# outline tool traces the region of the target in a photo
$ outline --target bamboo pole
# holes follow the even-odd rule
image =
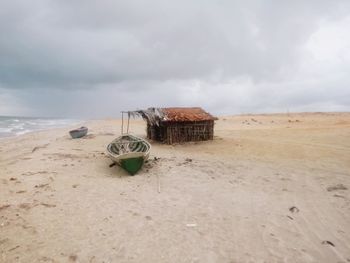
[[[128,112],[128,116],[127,129],[127,134],[129,134],[129,126],[130,116],[130,112]]]
[[[120,112],[122,113],[122,120],[121,131],[121,135],[123,135],[123,116],[124,112]]]
[[[160,179],[158,172],[157,174],[158,188],[158,193],[160,193],[161,192]]]

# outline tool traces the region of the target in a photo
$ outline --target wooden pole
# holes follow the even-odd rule
[[[129,126],[130,116],[130,112],[128,112],[128,116],[127,129],[127,134],[129,134]]]
[[[123,112],[121,112],[122,114],[122,120],[121,131],[121,135],[123,135]]]
[[[158,172],[157,174],[158,188],[158,193],[160,193],[161,192],[160,179]]]

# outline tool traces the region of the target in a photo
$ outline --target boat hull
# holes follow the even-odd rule
[[[142,167],[144,163],[149,157],[151,145],[145,140],[135,136],[131,135],[124,135],[119,137],[112,142],[107,146],[107,153],[111,159],[125,170],[131,175],[135,175]]]
[[[72,129],[69,133],[73,139],[84,137],[87,133],[88,132],[88,128],[86,127],[81,127],[81,128],[73,130]]]
[[[135,175],[142,167],[144,163],[145,159],[142,157],[138,157],[136,158],[122,159],[120,162],[120,166],[125,170],[131,175]]]

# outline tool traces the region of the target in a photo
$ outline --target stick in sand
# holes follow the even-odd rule
[[[157,174],[158,188],[158,193],[160,193],[160,181],[159,174]]]

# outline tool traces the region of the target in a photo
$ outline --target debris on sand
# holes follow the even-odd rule
[[[301,121],[297,119],[295,120],[290,120],[289,118],[288,122],[291,123],[296,122],[294,123],[300,122],[301,122]]]
[[[37,150],[41,148],[45,148],[50,144],[45,144],[43,145],[37,146],[33,148],[32,153],[33,153]]]
[[[109,165],[110,168],[116,165],[118,163],[114,162]]]
[[[35,185],[35,188],[42,188],[50,185],[47,183],[45,184],[43,184]]]
[[[330,241],[326,240],[321,242],[323,243],[321,244],[326,245],[330,245],[334,247],[335,247],[334,243],[333,243]]]
[[[8,250],[8,252],[12,251],[20,247],[19,245],[16,246]]]
[[[40,204],[40,205],[51,208],[51,207],[55,207],[57,206],[53,204],[41,203]]]
[[[159,161],[162,159],[159,157],[154,157],[153,159],[149,159],[145,161],[145,165],[144,168],[145,166],[147,173],[149,170],[149,169],[153,168],[155,164],[156,165],[158,162]]]
[[[341,184],[336,184],[338,185],[331,186],[327,188],[327,191],[332,192],[330,191],[342,190],[346,190],[348,189],[345,185]]]
[[[295,206],[293,206],[289,208],[289,211],[292,213],[298,213],[300,210]]]

